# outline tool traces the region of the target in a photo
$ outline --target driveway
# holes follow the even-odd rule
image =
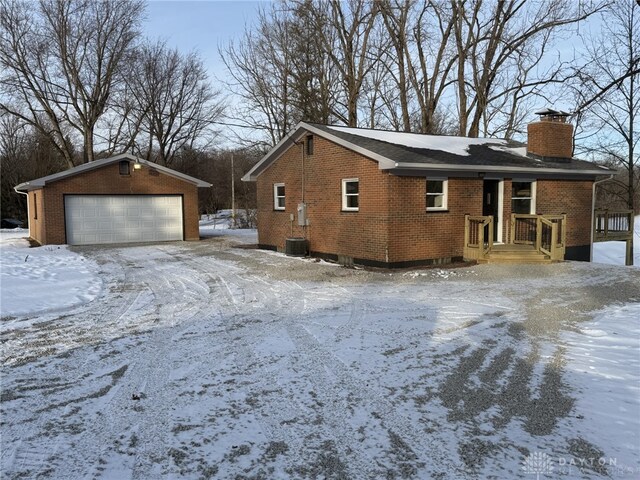
[[[80,306],[30,317],[2,319],[2,478],[265,478],[486,478],[535,478],[535,473],[593,477],[635,475],[639,470],[637,390],[633,386],[634,357],[638,357],[637,317],[640,298],[640,270],[568,262],[549,266],[481,266],[449,270],[437,269],[390,272],[356,270],[242,247],[255,238],[230,234],[197,242],[73,249],[99,266],[103,289],[96,300]],[[611,364],[610,351],[621,352],[619,376],[594,377],[588,366]],[[614,313],[631,325],[618,332]],[[599,410],[598,401],[618,412],[613,416]]]

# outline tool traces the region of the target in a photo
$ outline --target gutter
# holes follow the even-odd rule
[[[32,239],[30,227],[31,229],[30,214],[30,206],[28,192],[24,192],[20,191],[17,189],[20,185],[13,187],[15,192],[19,194],[24,195],[27,197],[27,222],[29,230],[29,237]]]
[[[596,196],[595,198],[596,188],[597,184],[612,180],[615,174],[610,174],[608,178],[601,179],[593,182],[592,189],[592,197],[591,220],[591,234],[590,241],[591,239],[590,252],[590,262],[593,263],[593,248],[594,242],[595,224],[594,226],[595,218],[595,204]]]

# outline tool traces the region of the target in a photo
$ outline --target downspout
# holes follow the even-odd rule
[[[19,194],[24,195],[28,198],[26,199],[27,207],[27,219],[29,230],[29,238],[33,238],[31,235],[30,206],[28,192],[22,192],[17,190],[17,187],[14,187],[14,191]]]
[[[301,195],[302,204],[305,205],[305,158],[306,138],[301,141],[302,164]],[[302,225],[303,238],[307,239],[307,223],[306,208],[305,211],[304,225]]]
[[[595,229],[594,231],[595,213],[595,206],[596,196],[595,196],[597,184],[612,180],[615,174],[610,174],[610,177],[595,181],[592,186],[592,198],[591,221],[591,234],[590,257],[590,262],[593,262],[593,253],[594,237]]]

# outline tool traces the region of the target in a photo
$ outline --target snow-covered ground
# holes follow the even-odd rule
[[[598,242],[594,244],[593,253],[593,262],[615,265],[625,265],[626,249],[626,242],[615,241],[613,242]],[[634,220],[634,266],[639,267],[640,265],[640,216],[636,216]]]
[[[246,248],[256,241],[255,232],[204,226],[214,236],[200,242],[62,249],[69,265],[102,282],[93,301],[64,307],[52,300],[46,311],[4,316],[0,325],[2,345],[2,441],[0,471],[4,478],[355,478],[630,478],[640,478],[640,269],[570,262],[539,266],[478,266],[469,268],[379,272],[357,270]],[[28,249],[3,239],[2,255],[15,250],[26,256],[38,251],[53,265],[59,249]],[[39,290],[27,289],[20,293],[22,302],[30,305]],[[3,259],[2,293],[14,291],[5,280]]]
[[[101,291],[102,283],[97,274],[97,265],[84,257],[68,250],[68,246],[48,246],[37,248],[29,248],[28,229],[16,229],[14,230],[0,230],[0,315],[10,316],[32,312],[39,312],[49,309],[57,309],[91,301],[97,297]]]

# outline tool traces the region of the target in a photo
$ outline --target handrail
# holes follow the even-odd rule
[[[538,251],[548,256],[552,260],[563,260],[566,247],[566,214],[556,215],[512,214],[510,242],[514,244],[530,244]]]
[[[493,235],[493,216],[477,216],[465,215],[464,257],[470,259],[480,259],[484,258],[488,255],[492,248],[494,240]],[[485,229],[487,229],[488,233],[485,237]]]
[[[603,209],[599,209],[594,212],[594,240],[598,241],[615,240],[619,240],[633,237],[633,210],[610,211]]]

